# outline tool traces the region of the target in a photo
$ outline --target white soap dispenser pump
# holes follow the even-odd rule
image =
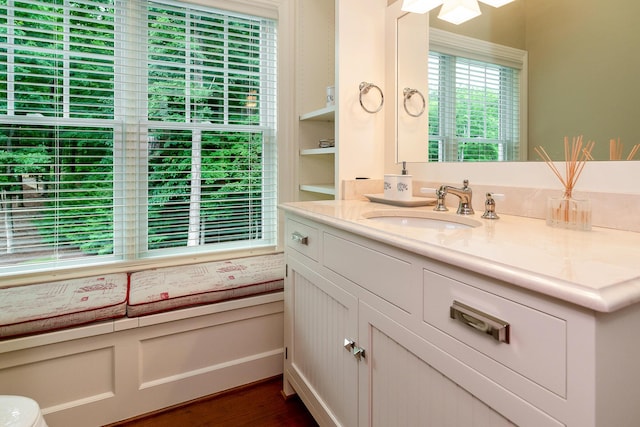
[[[412,187],[412,176],[408,174],[406,166],[406,161],[402,161],[402,171],[400,176],[398,176],[397,183],[397,194],[399,200],[407,201],[411,200],[413,196]]]

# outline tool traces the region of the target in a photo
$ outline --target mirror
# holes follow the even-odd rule
[[[428,74],[428,44],[424,42],[428,37],[428,16],[420,14],[405,13],[397,18],[396,25],[396,74],[395,97],[395,117],[396,162],[399,163],[419,158],[426,159],[428,155],[428,148],[426,144],[425,131],[428,127],[429,120],[427,102],[428,87],[427,80],[423,77]],[[422,62],[417,58],[426,58]]]
[[[553,160],[564,160],[564,138],[583,135],[585,141],[593,140],[596,144],[592,154],[596,160],[612,160],[611,139],[622,144],[620,159],[625,160],[640,140],[638,129],[638,94],[636,76],[640,67],[640,35],[635,21],[640,14],[640,3],[633,0],[587,1],[580,0],[517,0],[498,9],[480,3],[482,15],[458,26],[450,24],[437,18],[440,7],[428,13],[431,27],[528,51],[527,148],[527,160],[541,161],[533,147],[543,146]],[[400,43],[404,18],[398,19],[398,77],[408,61],[404,56],[415,59]],[[400,146],[410,142],[398,132]],[[640,150],[633,159],[640,160]]]

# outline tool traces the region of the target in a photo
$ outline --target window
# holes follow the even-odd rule
[[[275,245],[276,236],[276,22],[271,19],[167,1],[129,0],[0,0],[0,243],[0,272],[18,272],[203,251],[217,251]]]
[[[522,136],[522,119],[524,111],[521,105],[523,94],[520,82],[525,64],[522,51],[493,45],[484,42],[431,29],[430,38],[429,75],[429,161],[501,161],[518,160],[526,142]]]

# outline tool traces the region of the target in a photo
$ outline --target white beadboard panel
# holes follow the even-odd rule
[[[356,359],[342,346],[345,338],[356,339],[356,314],[357,302],[355,297],[339,289],[330,283],[320,283],[312,282],[294,270],[290,272],[294,288],[294,321],[292,365],[311,387],[316,395],[325,397],[326,407],[334,409],[332,416],[341,424],[347,426],[354,426],[357,422],[357,378]]]
[[[375,349],[372,363],[372,397],[371,418],[373,426],[398,426],[505,427],[511,427],[515,425],[413,354],[382,332],[374,328],[371,332],[371,347]]]

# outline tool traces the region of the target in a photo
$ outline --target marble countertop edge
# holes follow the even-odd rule
[[[557,275],[533,271],[530,266],[518,265],[518,261],[511,262],[478,255],[461,248],[449,247],[432,242],[422,240],[418,237],[414,238],[391,232],[370,222],[364,223],[360,220],[364,211],[381,208],[375,204],[359,201],[324,201],[319,203],[311,202],[294,202],[281,205],[281,209],[324,224],[368,238],[457,267],[500,280],[521,288],[600,312],[613,312],[640,301],[640,267],[637,274],[624,280],[601,283],[596,287]],[[542,220],[514,217],[511,221],[522,222],[527,227],[536,228],[532,232],[542,234],[555,232],[552,228],[546,226]],[[590,232],[570,231],[569,236],[575,236],[575,245],[580,245],[591,238]],[[605,234],[604,238],[617,236],[622,233],[640,234],[614,230],[602,229],[597,231]],[[620,264],[625,268],[630,267],[624,263]],[[640,235],[636,236],[640,243]],[[527,257],[529,253],[521,255]],[[520,236],[511,236],[516,239]]]

